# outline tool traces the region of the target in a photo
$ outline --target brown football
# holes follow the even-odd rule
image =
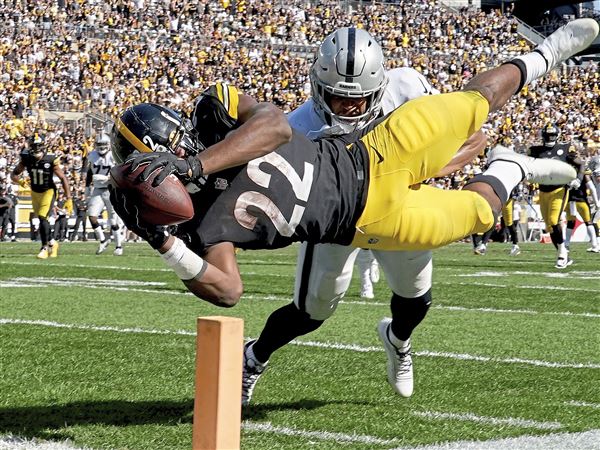
[[[110,172],[110,181],[115,189],[120,190],[124,195],[133,200],[138,207],[140,218],[147,223],[157,225],[176,225],[191,219],[195,213],[192,201],[183,183],[173,175],[168,176],[159,186],[153,187],[152,182],[159,171],[153,172],[147,181],[141,182],[136,178],[143,172],[146,166],[141,166],[135,171],[130,173],[130,163],[113,166]]]

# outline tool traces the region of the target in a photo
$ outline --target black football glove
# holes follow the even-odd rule
[[[110,201],[115,211],[123,221],[127,228],[145,240],[155,249],[162,247],[169,237],[167,227],[163,226],[148,224],[142,221],[139,215],[136,199],[125,196],[122,190],[116,189],[109,184]]]
[[[155,170],[160,170],[151,185],[155,187],[162,183],[171,173],[178,177],[184,183],[197,179],[203,175],[203,169],[200,160],[194,156],[189,156],[185,159],[179,158],[173,154],[168,152],[155,152],[151,153],[144,153],[137,155],[127,160],[126,163],[131,163],[130,171],[133,172],[138,169],[141,165],[148,164],[139,177],[140,181],[145,182]]]

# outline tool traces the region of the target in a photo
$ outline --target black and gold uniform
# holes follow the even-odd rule
[[[479,129],[487,117],[489,104],[479,92],[469,91],[415,99],[359,131],[343,136],[324,138],[312,141],[295,131],[290,143],[281,146],[273,152],[244,165],[209,176],[201,192],[193,196],[196,216],[177,232],[197,252],[220,242],[232,242],[236,247],[250,249],[283,247],[294,241],[308,241],[318,243],[333,243],[386,250],[430,249],[445,245],[467,235],[488,230],[494,224],[494,215],[487,201],[475,191],[447,191],[421,185],[421,181],[433,176],[450,161],[456,151],[472,133]],[[210,126],[210,114],[200,122],[204,128],[217,129],[222,136],[228,130]],[[148,146],[129,136],[138,151],[153,151]],[[226,93],[231,103],[237,92],[229,87]],[[222,104],[225,91],[218,94]],[[229,129],[236,127],[234,119]]]
[[[508,230],[510,235],[511,241],[513,245],[518,245],[517,223],[519,219],[518,217],[513,217],[514,205],[515,200],[518,200],[519,196],[519,186],[517,186],[512,191],[508,200],[504,205],[502,209],[502,218],[504,221],[505,226]]]
[[[562,230],[559,225],[560,217],[568,204],[569,196],[568,188],[565,186],[553,186],[539,185],[539,201],[541,213],[547,230],[550,233],[553,244],[557,246],[564,243]],[[565,143],[557,143],[553,145],[542,145],[534,146],[529,149],[530,156],[537,158],[541,158],[554,159],[566,162],[578,168],[579,166],[575,149],[571,144]]]
[[[595,186],[591,179],[591,170],[584,174],[583,180],[580,186],[569,190],[569,206],[567,214],[567,221],[566,240],[568,246],[575,227],[577,218],[575,213],[578,213],[585,225],[588,236],[592,245],[587,251],[599,253],[600,249],[598,242],[596,225],[593,223],[590,205],[588,201],[588,187],[595,190]],[[593,197],[597,197],[597,192],[592,192]]]
[[[30,179],[33,211],[41,218],[47,218],[52,207],[56,193],[56,186],[53,180],[54,168],[59,164],[59,158],[53,154],[47,153],[39,160],[34,157],[29,150],[24,150],[21,154],[21,160],[29,175]]]

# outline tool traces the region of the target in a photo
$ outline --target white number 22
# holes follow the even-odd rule
[[[272,222],[280,235],[288,237],[292,236],[304,213],[305,207],[295,203],[291,218],[288,222],[278,207],[264,194],[254,191],[248,191],[241,194],[237,199],[234,211],[234,215],[240,225],[248,229],[253,229],[258,218],[250,214],[246,208],[253,206],[263,211]],[[313,181],[314,166],[308,162],[304,162],[304,174],[302,179],[287,160],[278,154],[274,152],[248,162],[247,171],[249,178],[261,187],[270,188],[271,175],[260,169],[260,163],[268,163],[281,172],[290,183],[296,198],[302,201],[307,201]]]

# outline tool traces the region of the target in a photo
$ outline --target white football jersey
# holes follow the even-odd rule
[[[389,81],[383,94],[381,103],[383,115],[386,115],[406,102],[412,99],[425,95],[438,94],[439,92],[431,86],[425,77],[417,71],[411,68],[404,67],[390,70],[387,73]],[[316,139],[324,134],[331,135],[343,134],[343,131],[337,126],[331,126],[325,123],[317,111],[311,98],[293,111],[288,114],[288,120],[291,126],[311,139]]]
[[[93,184],[95,188],[104,188],[108,187],[109,174],[110,170],[115,164],[111,151],[102,156],[96,151],[92,151],[89,156],[89,169],[92,173]]]

